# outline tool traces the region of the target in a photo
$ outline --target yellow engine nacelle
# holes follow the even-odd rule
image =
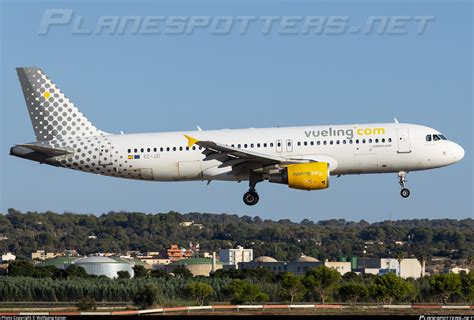
[[[291,188],[305,190],[315,190],[328,188],[329,184],[329,164],[325,162],[313,162],[309,163],[288,165],[281,174],[269,176],[269,182],[286,184]]]

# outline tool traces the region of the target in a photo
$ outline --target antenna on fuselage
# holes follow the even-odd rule
[[[394,118],[394,121],[397,125],[399,122],[397,118]]]
[[[198,131],[202,131],[201,127],[198,125],[197,126]]]

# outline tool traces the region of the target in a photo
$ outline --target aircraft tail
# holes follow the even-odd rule
[[[36,67],[21,67],[16,69],[21,85],[37,141],[43,141],[92,136],[104,135],[106,133],[96,128],[74,105],[47,76],[42,70]]]

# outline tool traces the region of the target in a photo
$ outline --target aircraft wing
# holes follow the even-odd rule
[[[256,170],[261,169],[266,166],[275,165],[281,165],[299,163],[306,163],[310,161],[306,159],[289,159],[277,156],[237,148],[211,141],[200,141],[192,137],[185,135],[188,140],[188,146],[197,145],[205,149],[202,153],[206,156],[203,161],[217,160],[223,163],[218,167],[221,168],[231,166],[235,169],[245,169]]]

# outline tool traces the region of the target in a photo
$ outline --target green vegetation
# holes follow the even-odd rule
[[[258,286],[243,280],[237,279],[231,282],[227,287],[227,291],[231,298],[231,303],[234,304],[252,303],[261,302],[265,302],[269,301],[269,294],[262,292]]]
[[[147,271],[141,264],[134,267],[135,278],[130,279],[128,272],[121,272],[117,280],[88,275],[84,269],[73,264],[63,270],[51,265],[35,267],[28,261],[22,260],[29,252],[44,248],[48,251],[75,249],[81,254],[100,252],[123,252],[128,250],[159,251],[174,243],[186,246],[189,241],[199,242],[201,250],[214,251],[239,245],[253,248],[255,256],[268,255],[280,260],[291,260],[303,253],[316,257],[320,260],[362,255],[366,242],[374,242],[367,247],[371,256],[384,257],[388,255],[399,258],[413,256],[426,262],[432,255],[472,259],[474,251],[474,223],[473,219],[414,220],[374,223],[334,220],[315,222],[307,220],[297,223],[286,220],[274,221],[224,214],[219,215],[195,213],[181,214],[174,212],[159,214],[112,212],[102,216],[29,212],[24,214],[11,209],[6,215],[0,215],[0,236],[8,238],[0,241],[0,252],[12,251],[21,259],[9,264],[7,276],[0,276],[0,301],[74,301],[82,310],[93,310],[98,302],[133,302],[138,308],[149,308],[155,305],[202,304],[217,302],[247,303],[276,302],[348,302],[354,305],[359,302],[406,303],[474,303],[474,272],[428,276],[418,279],[402,279],[391,273],[381,276],[348,273],[341,277],[338,272],[323,266],[311,269],[302,277],[287,273],[275,274],[264,268],[249,270],[218,270],[209,277],[194,277],[184,266],[176,267],[171,275],[162,270]],[[192,220],[205,228],[183,227],[179,223]],[[394,241],[406,241],[405,245],[396,245]],[[188,297],[190,301],[182,301],[183,297]]]
[[[382,276],[377,277],[374,282],[369,288],[369,292],[372,298],[379,301],[383,302],[385,304],[391,304],[395,300],[396,302],[405,301],[412,301],[410,294],[414,293],[414,288],[412,284],[406,280],[401,278],[397,276],[393,273],[389,273]]]
[[[454,259],[474,257],[474,219],[457,220],[451,219],[430,220],[426,219],[412,220],[388,221],[370,224],[366,221],[350,222],[341,219],[315,222],[306,219],[297,224],[287,220],[272,221],[254,217],[223,214],[190,213],[182,214],[175,212],[156,214],[147,214],[135,212],[111,212],[100,216],[68,213],[60,214],[51,212],[39,213],[34,212],[22,213],[11,208],[6,215],[0,215],[0,235],[9,239],[0,241],[0,252],[12,252],[20,256],[24,256],[33,251],[43,248],[51,252],[74,248],[82,255],[100,252],[123,252],[128,250],[159,251],[175,243],[185,246],[191,241],[200,243],[201,250],[210,251],[242,245],[254,249],[254,256],[267,255],[280,260],[290,260],[297,257],[302,253],[315,257],[322,261],[326,259],[335,260],[342,256],[362,256],[365,242],[372,241],[374,245],[369,245],[368,250],[371,256],[386,257],[390,251],[392,257],[404,257],[413,256],[426,260],[433,256],[442,256]],[[186,227],[178,225],[185,220],[203,224],[204,228]],[[406,245],[396,245],[394,241],[405,241]],[[92,235],[98,237],[88,239]]]
[[[43,272],[45,267],[33,267],[29,262],[19,261],[11,264],[11,269],[15,273],[0,277],[0,302],[17,301],[68,301],[75,302],[85,310],[93,308],[96,302],[133,302],[138,308],[149,308],[155,305],[172,306],[178,304],[205,304],[214,302],[249,303],[258,303],[270,301],[291,303],[298,302],[347,302],[354,305],[358,302],[409,303],[431,302],[436,303],[473,303],[474,282],[472,274],[465,273],[428,276],[418,279],[403,279],[391,273],[382,276],[368,275],[362,276],[351,272],[342,277],[336,272],[323,266],[311,269],[303,276],[296,276],[289,273],[273,274],[270,270],[262,268],[253,270],[219,270],[208,277],[178,277],[153,271],[139,278],[112,279],[87,275],[81,267],[70,266],[65,271],[48,267],[49,272]],[[189,301],[181,301],[182,297],[189,297]]]
[[[314,297],[318,296],[321,302],[325,304],[328,298],[332,296],[339,281],[341,276],[337,271],[324,266],[319,267],[313,268],[308,271],[303,281],[304,284],[313,295]]]
[[[141,309],[146,309],[151,307],[159,302],[161,294],[159,287],[154,284],[147,284],[142,288],[138,289],[135,295],[132,296],[133,301],[136,306]]]
[[[207,283],[199,282],[192,282],[187,285],[187,290],[189,294],[194,300],[197,304],[198,305],[204,305],[207,300],[211,297],[213,296],[214,292],[213,288],[208,284]]]

